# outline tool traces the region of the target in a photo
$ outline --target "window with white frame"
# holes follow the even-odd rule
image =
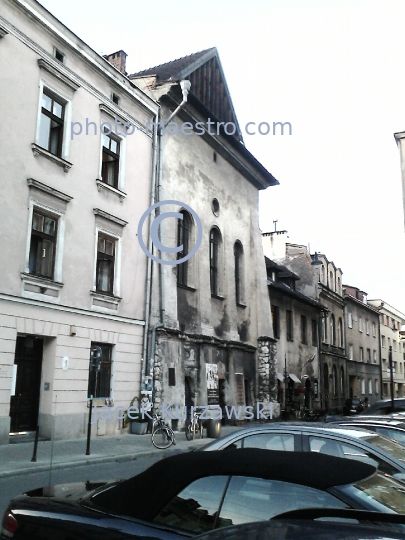
[[[364,361],[364,351],[363,347],[360,347],[359,352],[360,350],[360,360],[361,362]]]
[[[372,386],[372,379],[369,379],[368,382],[368,394],[372,394],[373,393]]]
[[[375,394],[379,394],[379,383],[378,379],[375,379]]]
[[[106,131],[101,133],[102,139],[102,159],[101,180],[108,185],[117,189],[119,185],[120,150],[120,140],[116,137],[109,134]]]
[[[385,348],[386,344],[385,340],[385,336],[383,335],[381,335],[381,347],[384,348]]]
[[[350,312],[348,312],[348,318],[347,316],[348,322],[348,326],[349,328],[353,328],[353,324],[352,313]]]
[[[366,334],[369,335],[370,333],[370,324],[368,318],[366,321]]]
[[[56,254],[57,226],[58,221],[56,216],[50,214],[45,212],[39,208],[33,208],[29,256],[29,273],[38,276],[54,279],[55,258]]]
[[[114,294],[114,280],[115,272],[116,250],[116,239],[99,232],[97,240],[97,250],[96,273],[96,291],[107,294]]]
[[[365,380],[364,378],[360,380],[361,392],[361,394],[365,394]]]
[[[338,346],[341,348],[343,348],[343,325],[342,320],[343,319],[339,318],[338,323]]]
[[[39,146],[58,157],[62,157],[62,149],[64,134],[65,112],[66,101],[47,88],[45,87],[42,92],[38,141]]]
[[[393,340],[393,350],[396,351],[397,349],[397,341],[395,340]]]
[[[367,352],[366,350],[367,356],[367,363],[371,363],[371,350],[367,348]]]
[[[372,326],[372,331],[373,337],[376,337],[376,325],[373,321]]]
[[[363,332],[363,324],[362,317],[359,317],[358,322],[358,328],[360,332]]]
[[[349,359],[352,360],[354,359],[354,351],[353,344],[349,344]]]
[[[377,351],[375,350],[373,350],[373,363],[377,363]]]

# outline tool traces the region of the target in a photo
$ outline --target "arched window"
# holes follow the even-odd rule
[[[210,232],[210,276],[211,296],[218,296],[219,292],[219,258],[220,238],[220,234],[218,229],[212,228]]]
[[[333,390],[333,395],[336,396],[337,394],[337,370],[336,365],[333,365],[333,374],[332,383],[333,387],[332,392]]]
[[[340,392],[341,396],[343,396],[345,392],[344,391],[344,369],[345,368],[341,367],[340,372]]]
[[[244,300],[244,259],[243,246],[238,240],[234,245],[234,251],[235,273],[235,287],[236,303],[241,305]]]
[[[322,316],[321,321],[322,340],[324,342],[328,341],[327,340],[327,318],[326,314]]]
[[[339,318],[338,323],[338,347],[343,348],[343,323],[341,318]]]
[[[177,241],[177,246],[183,246],[181,251],[178,252],[177,257],[178,260],[181,259],[187,255],[189,251],[190,238],[191,226],[191,219],[189,214],[185,211],[181,211],[180,213],[184,218],[178,220]],[[187,285],[188,279],[188,260],[182,263],[177,265],[177,283],[180,285]]]
[[[341,294],[341,281],[339,276],[337,279],[337,291],[335,292],[339,292],[337,293]]]
[[[331,345],[335,345],[336,338],[335,327],[335,318],[333,314],[331,314],[330,323],[330,343]]]
[[[323,264],[321,267],[320,278],[320,282],[323,283],[324,283],[324,279],[325,271]]]
[[[329,275],[329,286],[331,290],[334,290],[334,283],[333,276],[333,272],[331,271]]]

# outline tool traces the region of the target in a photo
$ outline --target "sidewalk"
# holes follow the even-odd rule
[[[165,450],[156,449],[152,444],[150,434],[144,435],[119,434],[115,436],[96,436],[91,439],[90,455],[86,456],[86,438],[57,441],[39,441],[37,452],[37,462],[31,462],[35,443],[19,443],[0,446],[0,478],[21,475],[29,473],[48,471],[52,462],[53,470],[83,465],[117,461],[130,461],[139,457],[159,454],[163,456],[173,452],[187,452],[203,446],[212,440],[208,438],[187,441],[184,432],[175,432],[176,444]],[[241,428],[238,426],[222,426],[221,437]]]

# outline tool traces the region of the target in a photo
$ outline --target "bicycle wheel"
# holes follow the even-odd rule
[[[191,433],[192,422],[188,420],[186,423],[185,428],[185,435],[187,440],[192,440],[192,431]]]
[[[155,447],[159,449],[165,449],[169,447],[173,442],[173,435],[170,429],[166,427],[158,427],[152,434],[152,442]]]

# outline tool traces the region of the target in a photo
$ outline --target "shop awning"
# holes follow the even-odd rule
[[[282,373],[278,372],[276,372],[277,379],[282,382],[284,381],[284,378]]]
[[[297,383],[301,383],[301,381],[295,374],[289,373],[289,377],[295,382]]]

